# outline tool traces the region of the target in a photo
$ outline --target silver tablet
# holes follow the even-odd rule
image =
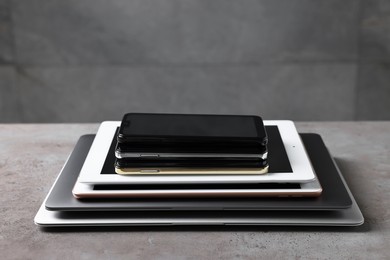
[[[96,185],[77,182],[72,191],[73,195],[77,198],[156,198],[154,199],[163,198],[225,198],[234,197],[232,198],[243,197],[317,197],[321,195],[322,189],[317,177],[314,181],[308,183],[298,184],[269,183],[261,184],[213,184],[211,185],[201,184],[202,187],[196,187],[197,185],[190,185],[180,184],[180,186],[176,185],[153,185]]]

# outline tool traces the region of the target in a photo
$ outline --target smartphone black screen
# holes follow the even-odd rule
[[[255,116],[223,115],[196,115],[174,114],[143,114],[131,113],[125,115],[122,121],[118,137],[118,142],[132,142],[137,141],[137,138],[148,138],[149,141],[155,140],[170,141],[174,141],[178,139],[186,141],[216,141],[225,139],[230,141],[234,140],[238,141],[249,140],[257,141],[263,144],[266,143],[267,137],[261,117]]]

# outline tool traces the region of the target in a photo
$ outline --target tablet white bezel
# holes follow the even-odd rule
[[[181,176],[127,176],[112,174],[100,174],[117,128],[120,126],[121,121],[106,121],[101,124],[79,175],[77,182],[93,184],[131,184],[174,183],[235,183],[274,182],[282,182],[301,183],[313,181],[315,178],[315,174],[303,144],[293,122],[286,120],[273,120],[271,121],[265,120],[263,125],[268,126],[276,125],[278,128],[293,172],[283,173],[270,173],[263,175],[240,175],[218,176],[214,175],[206,176],[197,176],[193,175]]]

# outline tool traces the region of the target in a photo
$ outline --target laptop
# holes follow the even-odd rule
[[[76,180],[93,140],[94,135],[86,135],[81,137],[67,161],[45,200],[39,210],[34,220],[37,225],[44,227],[71,226],[131,226],[172,225],[263,225],[318,226],[358,226],[364,222],[363,216],[338,168],[325,146],[320,136],[315,134],[300,134],[314,168],[325,190],[332,191],[334,184],[341,193],[345,192],[346,197],[340,197],[340,201],[335,200],[337,194],[333,194],[332,199],[314,198],[270,198],[235,200],[196,200],[184,201],[180,200],[166,201],[121,201],[99,200],[93,202],[76,200],[72,195],[71,190]],[[191,202],[192,207],[183,207]],[[329,174],[332,178],[326,178]],[[275,206],[275,202],[281,203]]]

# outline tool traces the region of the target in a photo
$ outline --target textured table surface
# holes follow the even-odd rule
[[[131,227],[95,229],[88,228],[62,229],[51,231],[43,230],[34,225],[33,218],[80,135],[92,133],[96,133],[99,124],[0,124],[0,189],[2,193],[0,197],[0,259],[45,259],[62,258],[66,259],[137,258],[186,259],[239,258],[251,259],[266,258],[373,259],[390,259],[390,122],[297,122],[299,132],[320,133],[339,166],[365,218],[365,224],[357,228],[315,227],[265,227],[225,228],[221,227],[137,228]]]

